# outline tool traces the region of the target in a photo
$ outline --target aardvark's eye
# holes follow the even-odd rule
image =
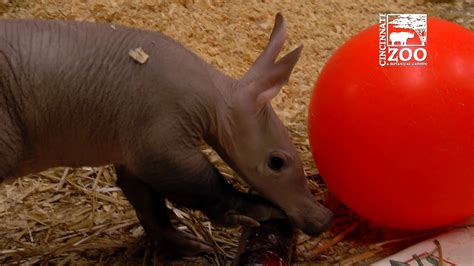
[[[268,164],[271,169],[275,171],[280,171],[283,167],[285,164],[285,162],[283,158],[277,155],[272,155],[269,160]]]

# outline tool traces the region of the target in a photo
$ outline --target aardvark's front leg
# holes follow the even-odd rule
[[[215,225],[228,226],[228,227],[240,225],[251,226],[259,226],[258,221],[262,221],[272,217],[284,217],[282,211],[266,200],[258,196],[240,192],[227,182],[219,172],[200,151],[192,149],[180,154],[170,154],[165,159],[162,154],[156,157],[146,156],[149,161],[141,161],[142,165],[136,165],[130,169],[140,169],[137,174],[133,173],[124,166],[117,166],[118,184],[134,207],[146,231],[154,237],[171,243],[171,246],[178,250],[190,250],[185,255],[190,255],[205,252],[211,252],[210,247],[194,238],[183,237],[183,233],[171,226],[164,200],[166,198],[175,203],[186,207],[203,211]]]
[[[126,167],[122,165],[116,165],[117,180],[117,184],[122,190],[129,201],[135,209],[138,217],[147,234],[159,242],[162,248],[171,256],[193,256],[202,253],[213,253],[213,248],[193,235],[180,230],[173,226],[170,219],[170,215],[174,215],[166,206],[164,197],[159,193],[153,190],[150,185],[143,182],[137,177],[130,173]]]
[[[158,172],[153,173],[151,178],[147,182],[151,184],[155,190],[171,201],[189,208],[201,210],[206,214],[215,225],[231,227],[240,225],[249,226],[259,226],[258,221],[268,220],[271,217],[284,217],[283,212],[268,201],[259,196],[246,193],[240,192],[230,185],[220,173],[199,150],[195,149],[188,150],[180,149],[181,153],[167,159]],[[177,161],[171,161],[173,157]],[[160,162],[156,162],[155,165],[160,164]]]

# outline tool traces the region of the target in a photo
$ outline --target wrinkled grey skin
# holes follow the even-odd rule
[[[213,250],[208,245],[172,226],[165,205],[165,198],[182,205],[201,210],[215,223],[226,226],[244,225],[257,226],[258,222],[273,217],[282,217],[281,208],[294,224],[310,235],[316,235],[328,227],[332,215],[328,210],[316,202],[308,189],[301,162],[285,128],[270,105],[270,101],[287,81],[302,49],[298,48],[276,61],[286,36],[284,21],[282,15],[277,15],[274,29],[267,47],[242,79],[235,80],[218,71],[176,42],[159,33],[103,24],[57,21],[25,20],[0,20],[0,177],[14,177],[56,166],[73,166],[115,164],[119,184],[134,208],[147,233],[158,240],[167,241],[166,248],[180,255],[192,255]],[[202,139],[211,145],[229,165],[263,197],[239,192],[228,183],[198,148]],[[142,48],[151,57],[142,66],[128,56],[129,49]]]

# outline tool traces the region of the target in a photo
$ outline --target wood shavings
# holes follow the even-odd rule
[[[145,64],[149,58],[149,56],[141,47],[130,50],[128,54],[132,58],[137,62],[141,64]]]
[[[348,235],[354,231],[360,223],[360,221],[359,221],[350,225],[350,226],[335,237],[333,239],[321,246],[316,248],[310,252],[305,254],[304,255],[307,260],[311,260],[315,258],[319,255],[324,252],[330,248],[334,245],[338,243]]]

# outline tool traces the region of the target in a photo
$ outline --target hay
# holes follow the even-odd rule
[[[308,101],[314,83],[320,70],[332,52],[345,41],[360,30],[377,22],[377,13],[426,13],[460,23],[470,29],[474,29],[474,6],[471,0],[445,1],[388,1],[380,0],[369,2],[360,0],[352,1],[234,1],[230,2],[205,0],[201,1],[184,0],[176,1],[76,0],[72,1],[62,0],[0,0],[0,16],[7,17],[62,19],[104,21],[163,32],[184,44],[216,67],[234,77],[240,77],[265,46],[276,12],[282,11],[287,21],[289,38],[284,48],[286,53],[302,43],[305,47],[300,61],[295,68],[290,83],[273,102],[274,107],[289,130],[303,160],[315,198],[330,206],[336,213],[334,226],[319,237],[312,238],[299,234],[294,257],[295,262],[310,261],[323,264],[351,264],[372,262],[437,232],[428,232],[416,235],[406,232],[378,228],[360,218],[329,196],[312,160],[306,133],[306,117]],[[144,233],[131,207],[114,183],[114,171],[109,167],[76,169],[58,168],[18,179],[12,184],[0,186],[0,264],[22,263],[95,264],[156,264],[164,261],[152,243],[143,237]],[[180,219],[174,222],[181,228],[190,232],[214,245],[219,254],[197,258],[167,261],[173,263],[199,264],[208,263],[223,265],[235,255],[240,233],[239,229],[214,228],[199,212],[170,206]],[[205,149],[206,153],[232,183],[244,191],[246,186],[211,150]]]
[[[129,56],[133,59],[140,64],[144,64],[148,60],[149,56],[141,47],[137,48],[136,48],[129,51]]]

